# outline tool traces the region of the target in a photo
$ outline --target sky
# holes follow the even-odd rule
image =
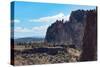
[[[14,6],[14,17],[11,21],[11,23],[14,23],[14,28],[12,27],[14,30],[14,38],[20,38],[27,37],[31,37],[44,38],[46,34],[47,28],[58,19],[60,20],[63,19],[66,21],[70,20],[69,19],[69,15],[70,17],[71,12],[79,9],[88,10],[92,9],[96,9],[96,7],[94,6],[78,5],[64,4],[58,4],[48,3],[44,3],[28,2],[22,2],[14,1],[16,2],[12,2],[15,4],[11,6]]]

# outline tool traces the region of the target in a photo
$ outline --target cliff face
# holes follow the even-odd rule
[[[86,25],[84,33],[83,42],[83,48],[82,46],[83,52],[81,56],[81,61],[90,61],[97,60],[97,12],[94,10],[90,10],[92,11],[88,11],[87,14]]]
[[[86,22],[86,16],[87,18],[86,11],[82,10],[78,10],[76,11],[72,11],[69,22],[70,22],[70,24],[72,31],[69,33],[71,33],[71,37],[74,45],[76,45],[76,47],[81,47],[82,46],[82,42],[84,31],[85,26]]]
[[[77,47],[81,47],[83,43],[83,39],[85,26],[87,23],[88,18],[86,17],[88,17],[88,13],[92,11],[77,10],[76,11],[72,11],[71,15],[70,16],[69,21],[65,21],[64,23],[64,20],[58,21],[60,20],[58,20],[52,24],[52,25],[48,27],[46,34],[45,41],[47,41],[49,43],[53,43],[59,45],[75,45]]]
[[[58,42],[62,42],[64,37],[65,31],[64,33],[64,28],[63,19],[62,21],[58,21],[58,20],[54,23],[47,29],[46,38],[45,38],[47,42],[53,42],[51,43]]]

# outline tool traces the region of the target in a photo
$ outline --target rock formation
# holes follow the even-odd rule
[[[69,19],[69,21],[65,21],[65,23],[63,19],[59,21],[60,20],[58,20],[50,26],[48,27],[45,39],[47,42],[56,44],[61,45],[69,45],[73,44],[79,47],[81,44],[82,46],[82,39],[85,25],[86,17],[86,13],[85,15],[86,11],[82,10],[75,10],[77,11],[72,11],[71,15]]]
[[[48,28],[46,34],[45,41],[49,43],[53,43],[55,45],[76,45],[74,46],[82,50],[82,52],[80,60],[83,61],[89,61],[96,60],[97,58],[97,10],[85,10],[87,11],[81,10],[75,10],[77,11],[72,11],[71,15],[70,16],[69,21],[65,21],[65,23],[63,19],[62,20],[58,20],[50,26]]]
[[[80,61],[90,61],[97,60],[97,14],[96,10],[90,10],[92,11],[87,11],[87,16],[86,25],[84,33],[83,42],[83,48],[82,46],[83,51],[80,59],[82,60]]]

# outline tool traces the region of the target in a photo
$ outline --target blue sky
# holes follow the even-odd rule
[[[77,5],[61,4],[56,4],[44,3],[28,2],[16,2],[18,1],[14,2],[14,19],[11,21],[14,22],[14,36],[15,38],[30,37],[45,37],[46,31],[48,27],[49,26],[57,20],[55,19],[63,19],[68,20],[70,15],[71,11],[74,11],[78,9],[90,10],[91,9],[96,9],[96,7],[94,6],[89,6]]]

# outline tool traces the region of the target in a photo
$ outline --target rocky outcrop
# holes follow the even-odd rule
[[[59,20],[61,21],[58,20],[50,26],[48,28],[46,34],[45,41],[47,41],[47,42],[61,45],[70,45],[71,44],[72,45],[73,44],[79,47],[81,44],[82,46],[82,40],[85,26],[86,16],[86,11],[82,10],[75,10],[77,11],[72,11],[71,15],[70,16],[69,21],[65,21],[64,23],[64,20]]]
[[[71,15],[70,16],[69,21],[65,21],[64,23],[64,20],[60,21],[57,20],[57,21],[50,26],[48,27],[46,35],[45,40],[46,41],[49,43],[51,43],[59,45],[76,45],[74,46],[82,50],[82,52],[80,60],[83,61],[90,61],[97,60],[97,10],[86,10],[88,11],[80,10],[75,10],[77,11],[72,11]]]
[[[87,14],[86,25],[84,33],[83,42],[83,48],[82,46],[83,51],[80,59],[82,61],[90,61],[97,60],[97,11],[95,10],[90,10],[92,11],[87,11]]]
[[[82,10],[78,10],[76,11],[72,11],[69,22],[70,22],[71,30],[73,31],[70,32],[72,40],[74,45],[77,45],[75,46],[80,48],[82,46],[82,42],[84,31],[86,21],[87,15],[86,16],[86,11]]]
[[[63,37],[64,39],[65,30],[64,32],[64,28],[63,19],[62,21],[58,21],[58,20],[50,26],[48,27],[46,35],[46,38],[45,38],[47,42],[53,42],[51,43],[58,42],[56,43],[64,41]]]

